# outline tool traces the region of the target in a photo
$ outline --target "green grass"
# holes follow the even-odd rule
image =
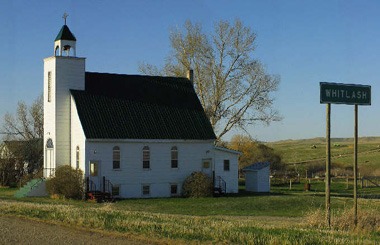
[[[13,196],[18,189],[19,188],[12,188],[4,187],[0,187],[0,197],[3,199],[8,199],[13,198]]]
[[[322,198],[318,197],[313,197],[306,199],[301,196],[289,196],[285,197],[282,195],[254,196],[249,196],[232,197],[210,198],[188,199],[176,198],[178,199],[155,199],[154,201],[145,199],[127,200],[115,203],[116,208],[122,210],[139,211],[143,211],[166,214],[177,214],[193,216],[216,216],[220,215],[231,216],[265,216],[288,217],[299,217],[305,214],[305,211],[319,207],[324,204]],[[282,203],[280,207],[279,203]]]

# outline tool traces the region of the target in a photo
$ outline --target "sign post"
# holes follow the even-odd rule
[[[331,115],[331,104],[327,102],[326,109],[326,163],[325,190],[325,199],[326,205],[325,203],[326,213],[326,221],[329,228],[331,223],[330,218],[331,214],[330,201],[330,187],[331,181],[330,177],[331,169],[331,141],[330,143],[331,136],[330,138],[331,130],[331,121],[330,123]]]
[[[331,124],[330,120],[331,114],[331,103],[336,104],[343,104],[354,105],[354,169],[354,219],[354,224],[357,225],[357,172],[358,168],[357,165],[358,143],[358,105],[371,105],[371,86],[367,85],[332,83],[320,82],[320,104],[327,104],[326,111],[326,187],[325,191],[326,201],[326,222],[329,228],[331,223],[330,220],[331,213],[330,206],[330,187],[331,181],[330,177],[331,167],[331,141],[330,137],[331,129]]]
[[[354,175],[354,221],[355,227],[357,224],[357,180],[357,176],[358,168],[357,164],[358,146],[358,105],[355,104],[354,111],[354,121],[355,119],[354,126],[354,169],[353,167]]]

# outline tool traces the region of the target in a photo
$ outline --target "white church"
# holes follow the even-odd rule
[[[238,152],[215,146],[215,134],[193,87],[192,78],[116,74],[89,72],[85,72],[85,58],[77,57],[76,38],[65,23],[56,37],[54,44],[54,55],[44,59],[44,178],[53,177],[57,166],[70,165],[74,168],[81,169],[85,175],[87,191],[111,192],[114,197],[125,198],[144,198],[180,196],[184,180],[194,171],[201,171],[213,178],[215,188],[224,193],[238,193]]]

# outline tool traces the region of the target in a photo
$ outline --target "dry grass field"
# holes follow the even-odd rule
[[[313,138],[315,139],[295,140],[291,140],[268,143],[267,145],[275,149],[275,151],[281,155],[283,162],[289,165],[300,169],[304,169],[313,165],[320,165],[324,167],[326,155],[326,144],[324,138]],[[380,176],[380,137],[364,137],[359,138],[358,149],[358,166],[361,176],[368,175],[372,175]],[[352,168],[353,164],[353,154],[354,150],[353,143],[353,139],[347,138],[336,138],[331,140],[332,167],[341,170]]]
[[[51,230],[70,227],[67,234],[75,238],[78,230],[85,232],[83,236],[86,241],[88,236],[104,239],[110,244],[117,244],[121,238],[121,242],[135,241],[144,243],[181,244],[197,243],[208,244],[373,244],[380,239],[380,200],[359,199],[360,220],[358,228],[352,227],[352,217],[350,209],[352,205],[352,198],[332,196],[333,224],[340,224],[344,221],[346,225],[335,225],[329,230],[324,224],[324,197],[317,191],[306,192],[298,191],[300,187],[296,186],[295,190],[287,190],[283,187],[274,187],[272,195],[259,195],[244,193],[238,195],[215,198],[197,198],[193,199],[179,198],[145,199],[135,199],[125,200],[114,203],[96,203],[61,199],[35,198],[14,199],[11,195],[12,191],[0,189],[0,216],[15,217],[49,224],[52,227],[59,225]],[[57,243],[65,241],[63,237],[56,236]],[[29,240],[33,243],[40,241],[36,238]],[[84,240],[73,240],[72,245]],[[41,240],[41,245],[46,240]]]

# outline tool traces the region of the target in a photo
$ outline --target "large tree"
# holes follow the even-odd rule
[[[254,163],[261,162],[270,162],[272,171],[278,171],[283,170],[284,166],[282,163],[280,155],[274,151],[274,149],[269,147],[254,140],[247,136],[243,135],[234,135],[228,145],[229,148],[242,152],[239,158],[239,170]]]
[[[232,23],[221,21],[215,24],[213,33],[207,35],[203,32],[200,24],[194,24],[190,21],[186,21],[183,29],[175,29],[170,33],[171,52],[167,59],[163,69],[146,63],[140,64],[140,71],[146,74],[153,75],[186,76],[189,69],[194,70],[194,87],[215,131],[219,139],[233,128],[237,128],[247,132],[247,126],[256,122],[262,122],[269,123],[280,119],[278,112],[273,109],[273,93],[277,90],[280,79],[276,76],[268,74],[261,63],[254,57],[256,34],[248,27],[243,25],[239,19]]]

